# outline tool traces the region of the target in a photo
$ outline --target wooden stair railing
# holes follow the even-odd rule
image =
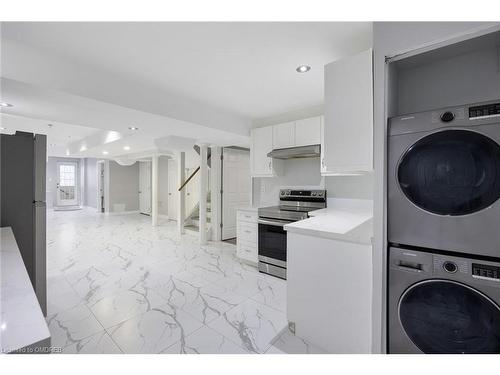
[[[196,174],[200,169],[200,166],[198,166],[195,170],[187,179],[179,188],[178,191],[181,191],[189,182]]]
[[[195,170],[186,180],[178,189],[178,191],[181,191],[189,182],[196,174],[200,169],[200,166],[198,166]],[[210,148],[208,151],[207,159],[207,163],[210,168],[211,153]],[[198,154],[200,153],[200,149],[199,146],[195,145],[194,144],[194,148]]]

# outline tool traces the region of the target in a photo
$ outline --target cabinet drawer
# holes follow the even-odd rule
[[[247,223],[241,222],[242,223],[238,223],[237,232],[237,240],[240,241],[249,242],[255,244],[257,244],[258,232],[258,227],[256,223],[254,224]]]
[[[239,241],[238,243],[237,254],[238,257],[244,259],[257,263],[258,259],[258,253],[257,248],[255,245],[247,243],[243,241]]]
[[[237,218],[238,222],[245,222],[256,223],[257,221],[257,212],[243,211],[238,211]]]

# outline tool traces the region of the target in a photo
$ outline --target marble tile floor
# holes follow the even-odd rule
[[[199,245],[197,237],[193,235],[178,236],[175,223],[161,220],[157,227],[152,227],[149,217],[137,214],[104,215],[85,208],[78,211],[47,211],[47,277],[48,311],[47,320],[52,337],[52,346],[61,348],[61,353],[222,353],[244,354],[249,353],[322,353],[322,351],[290,333],[286,326],[286,282],[258,272],[255,267],[240,262],[235,255],[235,245],[223,242],[210,242],[204,246]]]

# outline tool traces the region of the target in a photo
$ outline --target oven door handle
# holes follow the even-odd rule
[[[258,224],[261,224],[274,226],[283,227],[284,225],[292,223],[292,221],[286,221],[270,220],[258,219]]]

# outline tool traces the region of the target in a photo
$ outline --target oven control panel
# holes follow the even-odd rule
[[[326,190],[299,190],[285,189],[281,189],[280,192],[280,198],[325,198],[326,200]]]

